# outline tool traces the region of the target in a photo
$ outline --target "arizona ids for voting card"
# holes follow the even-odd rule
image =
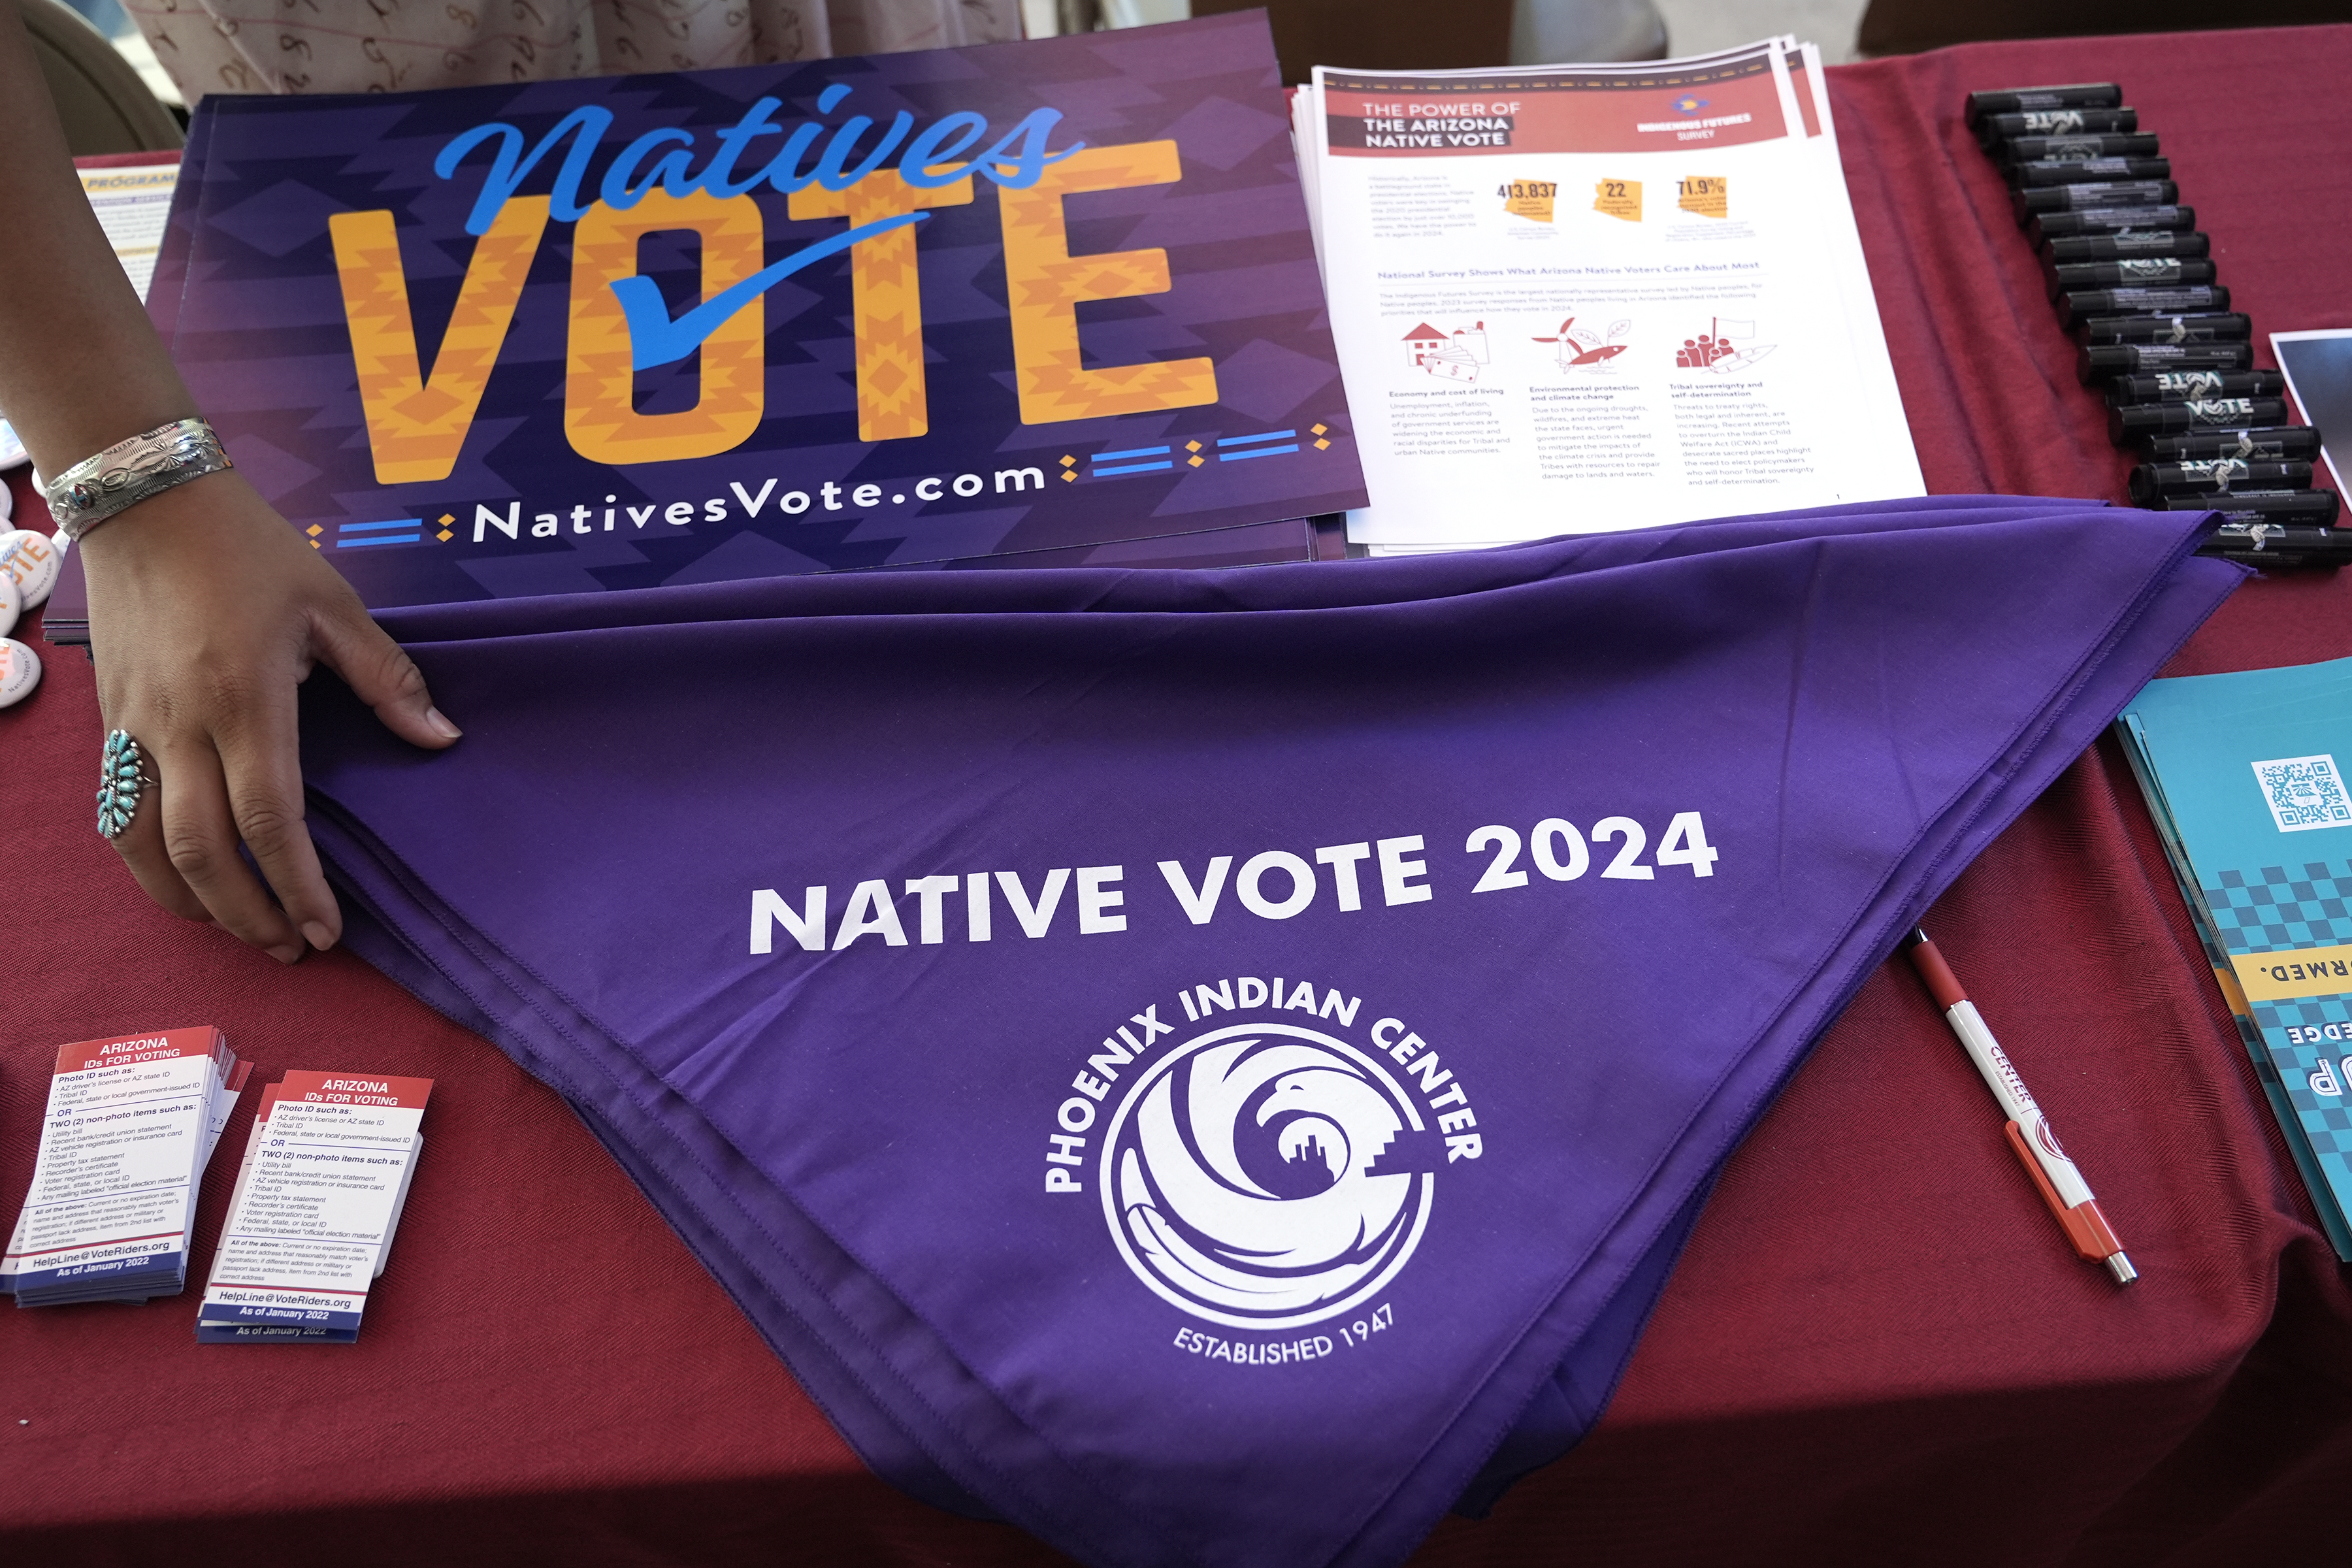
[[[1318,68],[1311,133],[1318,241],[1372,506],[1349,517],[1349,539],[1381,553],[1499,542],[1760,510],[1924,494],[1843,181],[1816,54],[1778,38],[1721,55],[1639,67],[1566,67],[1489,73],[1371,73]]]
[[[198,1318],[196,1335],[201,1342],[355,1342],[371,1284],[382,1274],[423,1143],[420,1125],[433,1079],[360,1073],[295,1071],[269,1089],[254,1126]]]
[[[53,1075],[34,1176],[0,1268],[0,1291],[13,1291],[21,1308],[94,1300],[132,1301],[175,1294],[184,1287],[198,1184],[250,1068],[237,1059],[218,1030],[205,1026],[76,1043],[60,1049]]]

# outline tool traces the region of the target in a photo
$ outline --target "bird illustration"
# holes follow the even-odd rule
[[[1239,1310],[1295,1310],[1339,1297],[1391,1259],[1419,1177],[1408,1173],[1369,1174],[1381,1153],[1405,1128],[1390,1100],[1350,1062],[1306,1044],[1242,1039],[1201,1051],[1187,1073],[1170,1073],[1152,1086],[1137,1110],[1137,1141],[1119,1159],[1118,1205],[1131,1241],[1162,1276],[1197,1298]],[[1304,1196],[1281,1196],[1248,1173],[1236,1139],[1272,1136],[1279,1160],[1310,1176],[1317,1190]]]

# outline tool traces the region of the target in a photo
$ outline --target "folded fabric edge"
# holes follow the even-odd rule
[[[1941,814],[1962,824],[1942,850],[1929,853],[1924,831],[1821,963],[1750,1047],[1737,1056],[1693,1121],[1715,1104],[1740,1108],[1723,1126],[1749,1128],[1778,1095],[1851,995],[1972,859],[2092,744],[2145,682],[2248,574],[2230,563],[2190,558],[2211,525],[2194,518],[2150,572],[2131,605],[2054,694],[2038,733],[2006,774],[1990,775]],[[1533,1326],[1513,1351],[1559,1367],[1607,1310],[1611,1293],[1634,1276],[1686,1202],[1737,1145],[1737,1133],[1713,1142],[1679,1139],[1580,1265],[1570,1273],[1544,1320],[1564,1317],[1572,1328],[1549,1335]],[[1413,1466],[1405,1485],[1370,1521],[1333,1568],[1383,1568],[1400,1557],[1389,1542],[1423,1539],[1513,1432],[1523,1404],[1503,1410],[1490,1394],[1508,1379],[1499,1367],[1465,1403],[1454,1425],[1430,1446],[1432,1455],[1453,1447],[1466,1425],[1483,1435],[1464,1441],[1476,1462]],[[1534,1349],[1555,1338],[1557,1350]]]
[[[1528,581],[1527,562],[1533,556],[1554,556],[1549,575],[1564,576],[1750,542],[1882,531],[1887,516],[1909,519],[1906,531],[2065,510],[2129,513],[2100,501],[2032,497],[1946,496],[1700,521],[1654,529],[1562,536],[1495,551],[1433,556],[1199,570],[1121,568],[1013,569],[981,574],[823,574],[394,608],[376,617],[397,640],[416,644],[472,641],[485,637],[795,616],[835,616],[1012,612],[1177,613],[1251,612],[1311,589],[1297,609],[1328,609],[1454,597]]]
[[[835,1243],[715,1132],[695,1121],[713,1146],[698,1153],[677,1143],[677,1129],[636,1102],[617,1079],[598,1088],[555,1069],[530,1026],[581,1049],[606,1075],[613,1068],[590,1048],[594,1039],[558,1024],[488,963],[468,933],[451,931],[397,861],[325,798],[313,795],[312,825],[332,878],[356,906],[345,937],[352,949],[456,1022],[482,1036],[572,1103],[608,1148],[624,1124],[668,1146],[667,1157],[643,1156],[663,1177],[657,1189],[638,1184],[676,1230],[719,1237],[724,1246],[694,1251],[872,1469],[909,1494],[975,1517],[1004,1517],[1069,1552],[1097,1561],[1181,1564],[1166,1539],[1129,1520],[930,1337],[930,1330],[855,1261],[840,1260],[864,1279],[858,1308],[903,1319],[887,1351],[872,1325],[833,1300],[824,1280],[780,1280],[761,1271],[704,1205],[731,1206],[772,1240],[778,1222],[790,1226],[805,1246],[774,1250],[803,1269],[812,1252],[838,1252]],[[982,1434],[966,1433],[889,1357],[924,1349],[928,1373],[960,1385],[961,1419],[982,1418]],[[403,913],[435,921],[481,969],[461,979],[408,933],[386,894],[399,898]],[[1062,1480],[1049,1509],[991,1455],[1022,1450]],[[477,986],[512,995],[520,1005],[515,1016],[500,1016],[476,992]],[[383,889],[371,888],[355,868],[364,865],[385,878]],[[691,1218],[681,1227],[663,1198],[674,1199]],[[711,1170],[713,1160],[733,1166],[731,1181]],[[992,1505],[977,1503],[981,1487],[990,1487]],[[867,1352],[852,1364],[850,1347]],[[636,1161],[623,1164],[637,1179]]]

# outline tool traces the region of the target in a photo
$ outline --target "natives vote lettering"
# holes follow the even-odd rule
[[[1209,16],[1133,39],[1072,37],[768,66],[315,101],[228,96],[200,110],[157,269],[156,312],[194,392],[260,493],[350,580],[370,607],[570,594],[1058,551],[1258,526],[1262,536],[1217,542],[1229,555],[1306,548],[1305,518],[1363,504],[1363,489],[1262,17]]]
[[[1015,367],[1024,424],[1214,403],[1216,373],[1207,360],[1075,372],[1061,363],[1076,340],[1076,303],[1168,287],[1164,254],[1138,252],[1104,260],[1128,266],[1131,286],[1069,286],[1053,275],[1068,263],[1059,207],[1061,195],[1179,179],[1177,144],[1168,141],[1092,150],[1077,142],[1047,150],[1061,112],[1040,108],[1001,132],[979,113],[950,112],[916,132],[914,115],[900,110],[884,129],[864,115],[779,125],[780,99],[767,96],[703,147],[695,132],[669,126],[643,132],[612,155],[588,200],[588,174],[616,117],[600,105],[578,107],[531,144],[514,124],[491,121],[452,137],[433,163],[437,177],[455,180],[488,154],[465,230],[477,237],[451,327],[429,376],[421,369],[404,268],[390,210],[340,213],[329,219],[379,481],[442,480],[452,472],[550,219],[575,226],[564,431],[582,457],[614,463],[682,460],[725,452],[748,438],[765,415],[761,296],[808,264],[847,250],[854,260],[860,439],[878,442],[927,433],[921,311],[880,298],[902,290],[918,300],[911,229],[937,207],[970,204],[975,179],[1000,187]],[[705,300],[673,320],[656,283],[637,274],[639,240],[667,230],[692,233],[704,247]],[[702,398],[683,415],[642,415],[632,405],[633,375],[702,353]],[[793,220],[847,219],[847,225],[761,267],[767,225],[751,194],[763,188],[788,195]],[[522,181],[560,148],[562,160],[550,195],[520,195]],[[837,82],[818,97],[820,116],[839,108],[854,90]]]

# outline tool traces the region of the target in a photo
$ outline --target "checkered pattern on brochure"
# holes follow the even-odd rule
[[[2352,994],[2252,1003],[2253,1020],[2262,1028],[2274,1065],[2331,1184],[2343,1191],[2352,1181]],[[2352,943],[2352,863],[2313,862],[2292,867],[2266,867],[2252,873],[2223,871],[2217,885],[2203,889],[2221,945],[2233,955]],[[2319,1094],[2309,1086],[2324,1061],[2343,1090],[2335,1096]],[[2305,1043],[2289,1044],[2290,1028],[2320,1032]]]

